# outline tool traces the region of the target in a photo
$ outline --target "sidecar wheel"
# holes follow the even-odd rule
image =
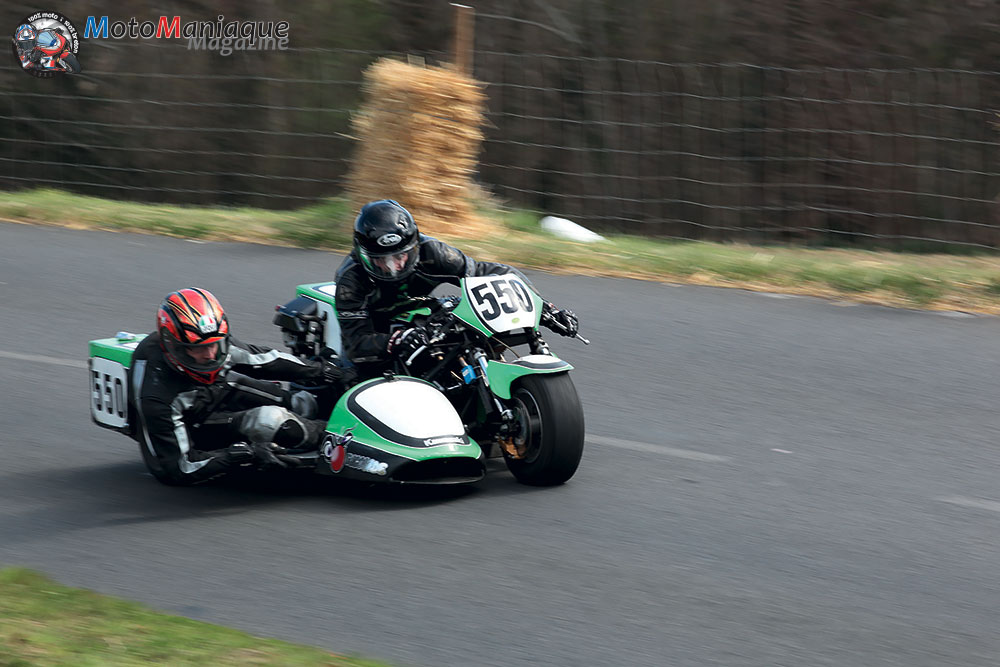
[[[152,477],[162,484],[169,486],[184,486],[184,484],[168,475],[163,469],[155,457],[151,454],[143,443],[139,441],[138,445],[144,462],[148,471]]]
[[[512,440],[516,454],[502,447],[507,467],[519,482],[535,486],[549,486],[562,484],[573,476],[581,460],[584,442],[584,416],[576,388],[567,373],[551,375],[531,375],[520,379],[512,393],[512,402],[518,416],[518,432]]]

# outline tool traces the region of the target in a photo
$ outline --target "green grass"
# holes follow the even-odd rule
[[[522,267],[553,271],[754,289],[837,298],[896,306],[1000,313],[1000,257],[995,253],[960,254],[943,247],[942,252],[886,252],[850,249],[665,241],[617,235],[590,245],[562,240],[539,230],[539,215],[528,211],[502,212],[480,202],[479,213],[495,220],[500,233],[477,239],[440,237],[477,258],[501,261]],[[144,204],[101,199],[46,189],[0,193],[0,220],[162,234],[211,240],[236,240],[346,251],[350,246],[350,227],[355,213],[343,198],[332,198],[315,205],[291,211],[275,211],[247,208],[201,207]]]
[[[0,569],[0,667],[24,667],[36,665],[63,665],[76,667],[135,666],[152,664],[233,666],[257,665],[356,667],[377,667],[385,663],[335,655],[318,649],[275,640],[258,638],[235,630],[156,612],[138,604],[60,585],[41,575],[25,569]]]

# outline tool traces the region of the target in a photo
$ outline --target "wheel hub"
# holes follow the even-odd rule
[[[512,459],[517,460],[523,459],[525,457],[527,448],[524,446],[523,441],[519,446],[517,443],[514,436],[510,436],[505,438],[499,438],[499,442],[500,446],[507,456]]]
[[[508,457],[513,460],[524,460],[531,457],[531,451],[533,447],[537,448],[537,440],[539,436],[540,425],[537,421],[537,416],[521,398],[515,397],[515,406],[513,410],[513,419],[509,422],[507,434],[501,436],[498,440],[501,447]]]

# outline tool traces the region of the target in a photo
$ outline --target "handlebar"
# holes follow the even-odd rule
[[[548,327],[559,332],[565,333],[569,330],[564,326],[550,314],[543,311],[540,322],[545,324]],[[584,344],[589,345],[590,341],[577,332],[573,337],[583,342]]]
[[[423,307],[430,308],[431,314],[420,324],[413,322],[409,323],[424,329],[428,336],[428,346],[432,346],[445,338],[450,329],[449,325],[452,321],[452,313],[461,301],[460,297],[452,295],[443,297],[414,297],[392,309],[390,317],[395,317],[401,314]],[[568,334],[569,330],[547,312],[543,310],[540,321],[549,328],[563,335]],[[428,348],[425,346],[410,355],[408,359],[402,360],[407,365]],[[576,332],[572,337],[590,346],[591,341]]]

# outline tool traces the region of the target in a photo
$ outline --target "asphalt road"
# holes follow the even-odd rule
[[[295,284],[330,278],[341,257],[313,251],[0,224],[0,375],[4,394],[0,409],[0,564],[35,567],[63,582],[148,603],[154,607],[267,635],[410,665],[929,666],[1000,665],[997,609],[1000,604],[1000,504],[997,385],[1000,362],[1000,319],[956,317],[727,290],[529,273],[545,296],[576,310],[592,346],[556,339],[553,348],[577,366],[573,376],[585,406],[589,439],[581,469],[566,486],[548,489],[525,488],[500,469],[471,491],[455,494],[386,493],[313,485],[231,483],[187,489],[164,488],[146,474],[134,443],[89,421],[86,341],[122,330],[147,331],[163,294],[196,283],[219,295],[240,338],[278,346],[278,330],[270,324],[274,305],[290,298]]]

